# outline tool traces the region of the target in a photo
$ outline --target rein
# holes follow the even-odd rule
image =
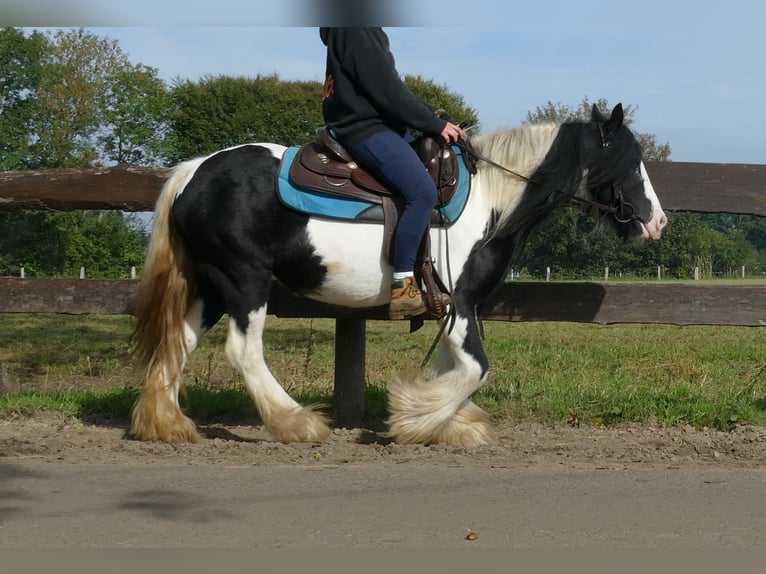
[[[626,223],[638,219],[631,203],[624,201],[621,183],[612,183],[614,203],[608,204],[574,196],[569,198],[569,202],[574,205],[593,207],[605,214],[612,214],[619,223]],[[531,184],[540,185],[536,181],[505,166],[475,151],[473,147],[460,140],[453,144],[475,159],[482,161],[523,181]],[[598,124],[602,140],[602,148],[609,148],[609,143],[604,134],[602,124]]]

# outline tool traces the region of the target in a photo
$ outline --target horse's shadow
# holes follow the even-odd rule
[[[275,442],[272,438],[248,437],[236,433],[216,422],[197,424],[197,430],[204,440],[218,440],[239,443],[261,444]],[[394,442],[375,424],[367,424],[363,423],[356,427],[358,434],[355,440],[356,444],[365,445],[376,445],[385,446]],[[129,434],[129,421],[123,418],[119,419],[87,416],[80,419],[83,423],[90,425],[118,429],[123,431],[122,438],[129,441],[137,440]],[[250,426],[260,426],[260,421],[254,421]],[[339,429],[346,428],[330,424],[331,428]],[[240,427],[243,423],[237,423]]]

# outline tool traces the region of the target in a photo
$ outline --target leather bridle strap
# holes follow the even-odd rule
[[[613,191],[616,204],[606,204],[574,196],[570,197],[569,201],[574,204],[594,207],[605,213],[614,215],[618,222],[623,223],[638,219],[631,204],[624,201],[620,184],[613,184]],[[471,147],[459,140],[453,144],[477,160],[480,160],[496,168],[508,173],[525,182],[533,184],[538,184],[534,180],[507,167],[502,165],[487,157],[477,152]],[[606,148],[609,147],[609,142],[605,139],[605,135],[602,124],[598,124],[600,133],[602,140],[602,147]],[[630,216],[626,216],[625,212],[626,206],[631,210]]]
[[[532,179],[506,167],[483,155],[474,150],[473,148],[465,144],[462,140],[459,140],[453,144],[462,150],[467,154],[478,160],[480,160],[496,168],[506,172],[527,183],[535,183]]]

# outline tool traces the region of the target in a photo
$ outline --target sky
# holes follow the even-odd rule
[[[323,80],[325,55],[316,26],[348,24],[348,6],[364,6],[360,23],[385,26],[400,74],[419,74],[459,94],[477,111],[483,132],[520,125],[529,112],[550,102],[576,107],[584,97],[632,106],[636,110],[633,128],[671,146],[671,161],[766,164],[766,2],[759,0],[677,2],[652,0],[613,2],[586,0],[519,2],[512,0],[312,0],[214,0],[133,0],[116,5],[97,0],[2,0],[0,25],[35,27],[79,27],[116,40],[132,61],[154,67],[165,81],[196,80],[206,75],[254,76],[275,73],[285,80]]]

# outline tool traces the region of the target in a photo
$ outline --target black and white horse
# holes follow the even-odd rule
[[[270,371],[264,359],[263,334],[272,277],[306,297],[351,308],[386,305],[393,272],[382,252],[383,226],[371,223],[351,223],[309,216],[287,208],[275,196],[275,181],[285,146],[249,143],[177,165],[158,199],[147,258],[136,301],[135,352],[146,372],[133,413],[130,434],[138,439],[176,442],[199,440],[194,423],[180,411],[178,399],[184,365],[203,334],[226,313],[229,317],[226,356],[242,377],[265,426],[279,442],[321,441],[329,432],[327,417],[314,408],[301,406],[288,395]],[[396,442],[480,445],[497,441],[488,417],[469,397],[486,382],[489,367],[477,326],[475,309],[505,277],[508,267],[516,261],[532,231],[550,212],[575,197],[597,204],[619,236],[658,239],[667,221],[642,163],[640,146],[624,122],[622,106],[616,106],[608,119],[594,108],[591,121],[529,126],[478,136],[472,142],[477,153],[510,170],[480,160],[462,216],[447,231],[436,227],[430,232],[434,267],[444,278],[448,260],[454,283],[452,298],[456,322],[444,337],[430,371],[414,380],[395,379],[389,386],[389,434]]]

